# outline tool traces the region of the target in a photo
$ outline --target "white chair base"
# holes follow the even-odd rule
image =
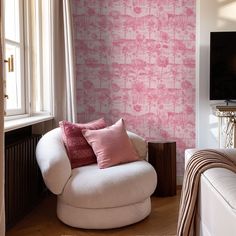
[[[144,219],[150,214],[151,210],[151,203],[150,198],[148,198],[142,202],[137,203],[125,206],[118,207],[114,208],[94,209],[78,208],[65,204],[58,199],[57,208],[57,215],[60,220],[64,223],[70,226],[79,228],[88,229],[106,229],[117,228],[125,226],[136,223]]]

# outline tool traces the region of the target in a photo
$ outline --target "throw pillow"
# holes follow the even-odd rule
[[[97,158],[98,165],[101,169],[105,168],[119,164],[133,161],[137,161],[139,159],[137,154],[126,132],[125,125],[123,119],[119,119],[114,125],[104,128],[105,129],[93,130],[83,129],[82,132],[84,136],[93,149],[94,152]]]
[[[68,157],[70,161],[72,169],[81,166],[88,165],[94,163],[96,163],[96,158],[94,153],[91,147],[87,142],[86,140],[82,134],[82,129],[100,129],[106,127],[106,124],[103,118],[96,120],[85,124],[73,123],[66,121],[61,121],[60,120],[59,125],[62,131],[62,137],[67,151]]]

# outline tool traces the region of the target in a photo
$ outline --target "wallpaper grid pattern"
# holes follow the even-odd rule
[[[169,140],[177,142],[177,176],[183,176],[184,149],[195,146],[195,18],[195,0],[72,0],[73,14],[76,62],[77,100],[78,122],[86,122],[103,116],[110,125],[123,116],[128,129],[142,136],[148,140]]]

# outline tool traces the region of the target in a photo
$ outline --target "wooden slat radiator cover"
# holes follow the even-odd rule
[[[14,224],[28,212],[29,212],[38,201],[44,189],[41,174],[37,165],[35,155],[35,151],[37,143],[41,137],[41,135],[30,135],[16,142],[10,144],[6,144],[5,149],[5,201],[6,223],[7,229]]]

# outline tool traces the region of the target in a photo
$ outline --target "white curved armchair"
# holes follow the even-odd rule
[[[99,169],[97,164],[88,165],[72,169],[64,145],[60,129],[56,128],[43,136],[37,145],[36,156],[45,183],[49,190],[58,196],[57,201],[57,216],[64,223],[74,227],[90,229],[104,229],[120,227],[135,223],[145,218],[150,214],[151,208],[150,196],[154,192],[157,182],[157,176],[154,169],[145,159],[147,155],[147,144],[141,137],[131,132],[127,132],[136,150],[140,157],[139,161],[132,162],[114,166],[104,169]]]

